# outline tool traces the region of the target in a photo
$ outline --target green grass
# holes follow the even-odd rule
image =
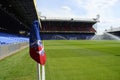
[[[69,40],[70,41],[64,40],[59,40],[51,41],[53,40],[49,41],[44,41],[45,48],[47,56],[46,69],[46,80],[120,80],[120,41],[97,41],[79,40],[73,40],[75,41]],[[25,49],[15,54],[0,61],[0,80],[37,80],[36,63],[30,58],[28,48]]]

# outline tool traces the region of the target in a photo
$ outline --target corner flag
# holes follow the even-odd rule
[[[30,32],[30,55],[34,60],[42,65],[44,65],[46,61],[46,56],[43,45],[42,46],[42,42],[40,36],[40,32],[38,31],[40,31],[39,27],[40,27],[39,23],[37,20],[33,22]]]

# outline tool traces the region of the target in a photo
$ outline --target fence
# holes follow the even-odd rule
[[[2,45],[0,47],[0,59],[4,59],[3,58],[13,54],[18,51],[22,49],[23,49],[28,46],[28,42],[23,42],[25,43],[18,43],[14,44]]]

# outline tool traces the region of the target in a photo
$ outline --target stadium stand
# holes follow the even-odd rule
[[[120,27],[116,28],[113,28],[106,30],[106,32],[116,36],[120,38]]]
[[[91,38],[91,40],[120,40],[120,38],[117,36],[110,33],[104,32],[104,34],[102,35],[96,35]]]
[[[90,19],[84,19],[72,18],[72,21],[71,18],[64,18],[66,19],[62,18],[44,18],[46,19],[41,19],[42,27],[41,31],[41,35],[42,39],[47,40],[51,40],[58,39],[56,40],[63,39],[72,40],[70,39],[74,40],[72,39],[76,40],[83,39],[81,40],[86,39],[90,39],[94,36],[96,31],[93,27],[93,26],[97,21],[98,20]]]
[[[79,33],[52,33],[46,34],[48,33],[44,34],[46,33],[43,34],[42,32],[41,37],[45,39],[43,40],[62,40],[60,39],[65,40],[76,40],[80,39],[83,40],[87,39],[87,40],[92,38],[94,34],[90,34],[84,33],[83,34]]]
[[[12,54],[17,51],[25,47],[26,46],[28,46],[29,40],[29,38],[18,35],[14,35],[16,34],[12,35],[14,34],[2,33],[0,31],[0,59],[1,59]]]
[[[0,33],[0,45],[7,44],[12,44],[25,42],[29,42],[29,38],[21,36],[11,34],[5,33]]]
[[[34,4],[35,0],[0,0],[0,59],[10,55],[28,46],[29,42],[29,38],[28,37],[24,37],[24,36],[28,36],[26,35],[28,34],[33,21],[38,19],[37,16],[36,9]]]
[[[105,32],[103,35],[104,35],[103,38],[103,39],[108,40],[120,40],[120,38],[115,35],[114,35],[110,33]]]

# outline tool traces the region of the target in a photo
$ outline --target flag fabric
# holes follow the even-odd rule
[[[33,22],[30,32],[30,55],[34,60],[42,65],[44,65],[46,61],[46,54],[44,50],[44,47],[42,43],[40,35],[40,31],[39,27],[40,27],[39,23],[37,20]]]

